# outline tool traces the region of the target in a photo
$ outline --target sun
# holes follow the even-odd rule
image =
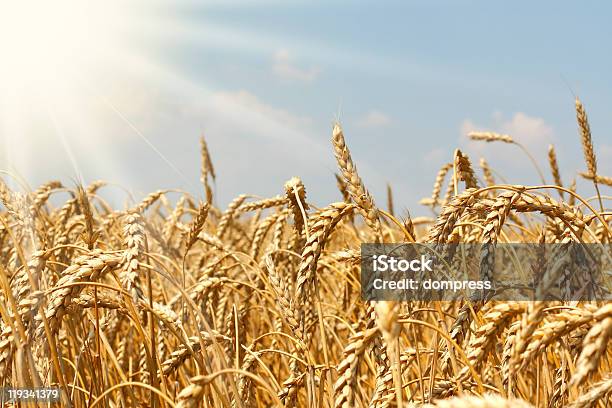
[[[0,0],[0,141],[0,154],[1,170],[10,170],[27,177],[34,167],[43,165],[38,158],[44,155],[45,146],[52,144],[62,147],[63,154],[55,160],[71,163],[71,174],[64,176],[81,178],[76,148],[84,143],[102,155],[102,124],[107,118],[102,111],[111,109],[98,101],[105,101],[104,84],[126,82],[126,71],[138,71],[131,59],[147,59],[146,51],[151,44],[146,40],[156,35],[161,1],[127,0],[57,0],[53,1],[25,0]]]
[[[0,79],[4,96],[15,102],[20,99],[47,97],[63,87],[70,86],[76,75],[85,75],[95,69],[114,51],[123,47],[125,19],[128,15],[126,7],[121,2],[111,1],[101,3],[75,0],[41,1],[24,0],[12,1],[1,1],[2,6],[0,14],[0,48],[1,52]]]

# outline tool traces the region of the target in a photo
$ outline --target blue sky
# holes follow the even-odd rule
[[[49,173],[69,181],[77,167],[85,180],[110,179],[140,196],[156,188],[180,187],[198,193],[198,136],[205,133],[218,174],[217,199],[223,205],[240,192],[269,197],[282,192],[282,183],[296,174],[304,180],[310,199],[320,206],[339,199],[332,173],[336,170],[330,143],[332,121],[339,117],[363,180],[383,205],[386,181],[395,189],[396,208],[408,208],[415,214],[428,214],[416,204],[421,197],[428,196],[438,168],[451,158],[456,146],[468,152],[475,165],[482,156],[510,182],[537,183],[537,175],[520,151],[512,146],[477,145],[465,139],[468,130],[479,129],[509,133],[528,147],[547,171],[545,152],[549,143],[555,143],[566,184],[583,166],[571,92],[579,94],[588,111],[602,174],[612,174],[612,123],[609,119],[612,104],[611,7],[607,2],[364,1],[264,1],[168,2],[137,2],[132,9],[135,29],[121,41],[129,55],[120,61],[101,59],[102,70],[84,74],[84,84],[73,95],[81,109],[97,119],[95,128],[62,123],[62,113],[53,127],[38,117],[24,134],[31,141],[19,145],[26,160],[12,166],[35,184],[49,178]],[[66,150],[45,134],[58,132],[61,127],[74,160],[67,160]],[[174,169],[142,140],[143,135],[171,162]],[[55,159],[43,162],[35,158],[56,149]],[[33,160],[36,166],[22,165]]]

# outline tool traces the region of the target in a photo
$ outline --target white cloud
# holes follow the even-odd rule
[[[211,100],[214,105],[222,110],[226,108],[235,110],[238,106],[248,111],[262,116],[280,124],[295,128],[311,124],[312,122],[311,118],[304,116],[299,116],[292,113],[285,109],[279,108],[266,103],[255,95],[245,90],[237,91],[222,91],[216,92],[211,95]]]
[[[504,155],[507,160],[507,146],[502,146],[498,143],[486,143],[478,141],[472,141],[468,138],[468,134],[473,131],[493,131],[499,133],[510,135],[514,140],[520,143],[533,153],[539,156],[546,153],[548,145],[554,142],[554,129],[542,118],[530,116],[522,112],[516,112],[510,118],[506,118],[501,112],[495,112],[492,117],[492,121],[487,125],[478,124],[470,119],[465,119],[461,124],[460,128],[462,144],[467,145],[467,149],[482,155],[486,154],[487,157]]]
[[[535,117],[531,117],[521,112],[517,112],[510,121],[502,121],[500,128],[502,132],[514,135],[524,144],[528,146],[533,145],[547,145],[554,140],[554,130],[541,118]]]
[[[370,110],[372,111],[367,112],[364,116],[358,119],[356,123],[359,127],[363,128],[376,127],[380,127],[389,125],[392,121],[389,116],[379,111],[375,110]]]
[[[300,68],[293,63],[290,53],[286,49],[281,49],[275,53],[273,61],[273,72],[281,78],[306,82],[311,82],[315,80],[320,73],[320,69],[314,66],[307,69]]]
[[[551,126],[546,123],[542,118],[530,116],[522,112],[517,112],[509,119],[504,118],[500,112],[493,113],[493,122],[491,126],[486,126],[478,125],[469,119],[464,120],[461,125],[461,133],[463,138],[467,138],[467,134],[472,131],[494,131],[499,133],[508,134],[517,141],[528,147],[530,146],[537,147],[544,145],[545,147],[554,140],[554,132]]]
[[[470,132],[477,131],[481,131],[488,130],[482,128],[474,123],[471,119],[464,119],[460,126],[460,134],[462,139],[467,138],[467,136]]]
[[[422,158],[423,162],[432,165],[436,166],[442,163],[446,160],[448,161],[452,160],[452,152],[449,152],[449,149],[439,147],[433,149],[425,154]]]
[[[483,157],[497,170],[510,181],[528,183],[534,180],[534,168],[528,157],[514,146],[499,142],[490,143],[470,140],[468,134],[473,131],[492,131],[498,133],[510,135],[515,141],[523,145],[535,159],[538,163],[540,168],[545,172],[547,165],[547,152],[549,144],[554,144],[555,136],[553,128],[542,118],[528,115],[522,112],[517,112],[508,117],[499,112],[495,112],[486,124],[477,123],[469,119],[465,119],[460,126],[461,137],[460,138],[461,147],[477,164],[478,158]]]

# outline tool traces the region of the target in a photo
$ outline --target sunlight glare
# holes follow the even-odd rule
[[[121,44],[121,21],[124,17],[120,3],[113,1],[105,2],[105,8],[91,2],[72,0],[46,1],[21,0],[2,2],[0,17],[0,48],[1,52],[0,77],[0,84],[6,96],[13,98],[29,98],[69,83],[75,73],[82,72],[95,67],[96,62],[104,58],[108,52]]]

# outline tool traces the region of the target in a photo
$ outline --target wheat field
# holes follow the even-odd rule
[[[604,407],[611,406],[612,368],[612,304],[603,302],[503,302],[497,301],[415,302],[364,302],[360,290],[360,244],[366,242],[456,243],[461,242],[610,243],[612,214],[605,206],[612,179],[598,173],[596,155],[584,106],[576,99],[579,138],[585,157],[585,171],[578,176],[592,181],[592,191],[576,192],[575,182],[564,184],[552,145],[547,159],[550,169],[532,186],[498,184],[490,165],[482,158],[478,170],[467,155],[458,149],[436,176],[432,194],[421,203],[431,208],[433,216],[415,218],[394,212],[393,191],[389,186],[386,206],[377,206],[358,173],[340,125],[333,126],[331,144],[337,163],[338,202],[318,208],[308,201],[307,188],[297,176],[289,179],[271,199],[240,194],[224,209],[214,206],[213,187],[216,175],[205,140],[201,140],[202,201],[181,191],[155,191],[127,209],[112,209],[99,194],[105,182],[71,188],[53,180],[30,192],[12,190],[0,181],[0,269],[1,289],[0,380],[3,387],[59,387],[62,391],[61,405],[79,407],[399,407]],[[481,143],[505,143],[508,149],[525,149],[509,135],[484,132],[469,135]]]

